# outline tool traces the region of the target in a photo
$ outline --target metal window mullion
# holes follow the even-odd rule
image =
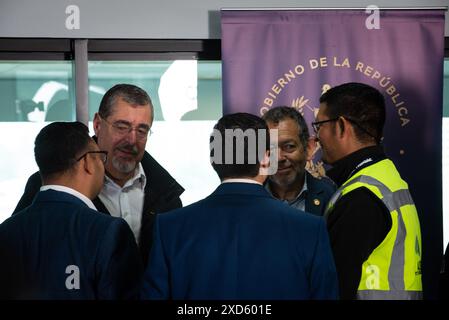
[[[85,124],[88,125],[89,118],[88,97],[88,39],[76,39],[74,42],[74,49],[75,53],[74,57],[75,71],[74,73],[75,85],[76,117],[76,120]]]

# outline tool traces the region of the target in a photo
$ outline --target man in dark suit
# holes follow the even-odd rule
[[[211,141],[211,164],[223,183],[210,196],[194,204],[156,217],[155,224],[155,238],[144,280],[142,298],[158,299],[337,299],[337,278],[325,224],[322,218],[304,213],[272,198],[263,187],[267,172],[271,169],[269,157],[269,140],[262,137],[268,130],[266,123],[257,116],[244,113],[223,116],[215,126]]]
[[[124,299],[135,298],[139,291],[143,269],[138,249],[129,226],[123,220],[105,215],[98,214],[91,200],[95,198],[103,186],[104,168],[108,153],[100,150],[98,146],[89,135],[88,128],[80,122],[71,123],[54,122],[41,130],[35,141],[35,157],[43,183],[32,204],[0,224],[0,298],[13,299]]]
[[[94,121],[95,139],[100,149],[108,151],[109,156],[105,166],[106,170],[106,178],[105,183],[99,195],[93,201],[98,211],[125,219],[131,227],[136,241],[140,248],[143,262],[146,266],[152,241],[152,235],[154,214],[163,212],[182,207],[180,196],[184,190],[157,161],[144,151],[154,118],[153,106],[150,98],[146,92],[137,86],[126,84],[118,84],[107,91],[103,97],[98,111],[95,115]],[[25,191],[14,212],[18,212],[30,204],[41,185],[40,174],[36,173],[28,179]]]
[[[276,173],[268,178],[265,184],[266,190],[276,198],[281,200],[293,207],[319,216],[323,215],[327,204],[333,194],[336,190],[335,186],[331,180],[325,177],[319,178],[312,176],[306,169],[306,165],[307,161],[311,160],[316,146],[315,139],[311,139],[309,133],[307,125],[302,115],[293,107],[279,106],[271,109],[263,115],[263,119],[266,121],[269,128],[278,130],[278,169]]]

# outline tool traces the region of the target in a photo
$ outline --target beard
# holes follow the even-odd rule
[[[112,164],[115,169],[120,172],[123,173],[127,174],[131,172],[136,168],[138,161],[133,159],[128,160],[117,156],[113,156],[112,159]],[[123,144],[118,146],[115,148],[121,151],[127,152],[134,156],[137,156],[138,152],[136,145]]]
[[[269,180],[273,183],[277,185],[283,186],[287,186],[292,184],[296,181],[298,173],[296,171],[292,171],[287,175],[280,175],[276,174],[269,177]]]
[[[133,160],[129,160],[129,161],[121,159],[117,157],[113,157],[112,160],[112,164],[114,168],[118,171],[122,173],[126,173],[126,174],[131,172],[136,169],[137,162]]]
[[[288,173],[279,174],[279,173],[270,176],[269,179],[270,182],[283,187],[289,186],[294,184],[305,175],[305,162],[301,162],[301,163],[293,165],[290,163],[287,164],[291,165],[290,170]],[[287,166],[283,163],[279,163],[278,169],[281,169]]]

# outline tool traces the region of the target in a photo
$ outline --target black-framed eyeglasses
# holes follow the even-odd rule
[[[152,132],[149,126],[147,125],[142,124],[137,126],[138,127],[134,127],[128,122],[123,120],[119,120],[113,123],[111,123],[104,118],[103,119],[100,115],[100,118],[110,125],[113,129],[118,135],[123,136],[130,133],[134,130],[136,131],[136,135],[137,139],[142,140],[147,138]]]
[[[357,121],[348,117],[342,116],[342,118],[343,118],[349,121],[354,124],[361,130],[368,135],[377,141],[378,139],[367,130]],[[336,117],[338,118],[334,118],[326,120],[321,121],[313,122],[311,124],[316,135],[317,134],[320,129],[321,125],[328,122],[337,121],[340,117]]]
[[[312,122],[311,124],[313,129],[316,135],[317,134],[323,124],[329,122],[337,121],[340,118],[336,117],[338,118],[334,118],[321,121]]]
[[[108,153],[107,151],[88,151],[85,153],[80,157],[76,160],[77,162],[84,158],[85,157],[90,153],[99,154],[101,160],[105,165],[107,161],[107,157]]]

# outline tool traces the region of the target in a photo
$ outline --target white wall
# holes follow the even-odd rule
[[[325,0],[226,0],[118,0],[0,0],[0,37],[92,38],[126,38],[169,39],[197,39],[220,38],[220,30],[219,9],[224,8],[276,8],[287,7],[291,8],[308,7],[365,7],[372,4],[382,7],[414,7],[449,6],[449,0],[378,0],[374,1],[350,0],[335,1]],[[80,30],[67,30],[66,25],[66,7],[70,5],[77,5],[80,12]],[[449,16],[446,11],[446,22],[445,35],[449,37]]]

